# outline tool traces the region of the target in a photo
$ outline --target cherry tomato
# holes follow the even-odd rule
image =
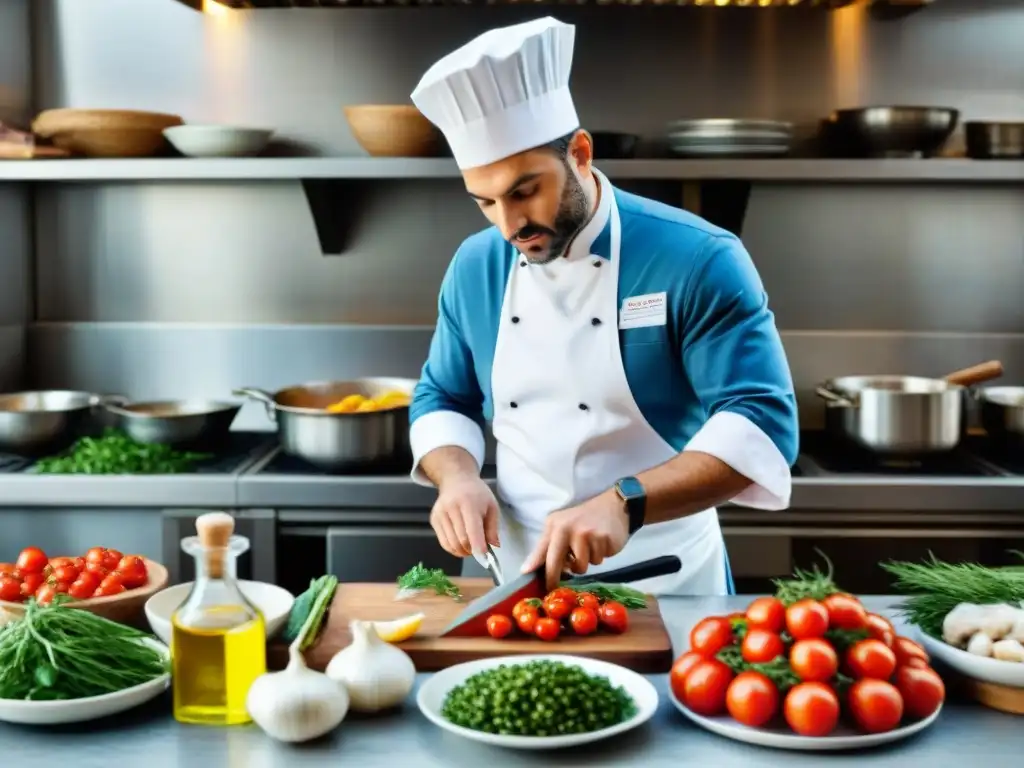
[[[48,559],[45,553],[39,547],[27,547],[21,551],[16,563],[17,569],[22,573],[41,573],[48,564]]]
[[[863,606],[854,598],[841,594],[832,594],[822,602],[828,613],[829,623],[830,628],[849,630],[859,630],[865,627],[867,613]]]
[[[869,638],[857,642],[848,649],[845,655],[846,667],[855,679],[872,678],[880,680],[889,680],[896,668],[896,654],[880,640]]]
[[[93,547],[88,550],[85,556],[87,563],[94,563],[99,565],[103,565],[105,558],[105,549],[101,547]]]
[[[0,577],[0,600],[11,602],[20,602],[22,597],[22,584],[16,579],[11,576]]]
[[[87,562],[85,557],[77,557],[73,559],[73,563],[80,572],[85,569]]]
[[[754,600],[747,609],[745,616],[749,627],[763,629],[778,634],[785,628],[785,607],[781,601],[773,597],[761,597]]]
[[[38,589],[34,595],[37,602],[41,604],[49,604],[59,592],[54,585],[47,583],[43,583]]]
[[[601,605],[599,609],[598,616],[600,623],[610,631],[616,634],[624,633],[628,627],[628,613],[626,608],[620,603],[610,600]]]
[[[688,651],[680,656],[674,663],[670,672],[670,686],[678,701],[685,702],[685,690],[684,685],[687,674],[699,663],[705,659],[702,655],[693,651]]]
[[[17,574],[17,568],[16,564],[12,563],[0,563],[0,576],[13,576]]]
[[[91,561],[87,561],[85,567],[85,571],[95,574],[102,579],[110,571],[100,563],[98,563]]]
[[[547,616],[556,620],[560,621],[568,617],[576,605],[575,599],[571,601],[564,597],[555,597],[549,597],[545,600],[543,605],[544,611]]]
[[[519,614],[525,609],[539,609],[541,602],[535,598],[529,598],[518,601],[515,605],[512,612],[512,618],[518,622]]]
[[[939,675],[932,668],[918,668],[905,666],[897,669],[894,679],[895,684],[902,697],[906,713],[913,718],[920,719],[926,718],[935,712],[943,702],[945,698],[945,689],[944,684]]]
[[[510,634],[513,628],[512,620],[508,617],[500,614],[496,614],[488,617],[486,624],[489,636],[498,639],[505,637]]]
[[[810,599],[804,599],[788,607],[786,611],[786,627],[789,634],[796,640],[822,637],[828,629],[829,619],[828,611],[822,604]]]
[[[545,596],[544,601],[551,599],[564,599],[569,601],[575,603],[577,599],[578,593],[574,590],[568,587],[557,587]]]
[[[929,666],[930,659],[927,653],[923,647],[911,639],[901,636],[896,636],[892,648],[896,657],[897,666],[922,666],[919,662],[923,662],[923,666]],[[917,659],[917,664],[911,661]]]
[[[598,618],[597,614],[593,609],[585,607],[576,607],[570,615],[570,624],[576,635],[588,635],[596,631],[598,624]]]
[[[138,556],[131,555],[122,557],[118,564],[116,571],[120,576],[122,581],[127,589],[134,589],[145,585],[148,581],[148,574],[144,559]]]
[[[67,593],[72,597],[76,599],[83,600],[92,597],[96,589],[97,585],[94,581],[82,577],[90,577],[93,575],[86,572],[72,583],[69,588]]]
[[[600,607],[600,600],[595,594],[583,592],[578,594],[577,599],[577,603],[580,607],[592,609],[593,611],[597,612]]]
[[[895,686],[883,680],[865,678],[854,683],[848,693],[848,701],[851,715],[859,727],[867,733],[878,733],[890,731],[898,726],[903,714],[903,701],[900,693]]]
[[[55,570],[61,567],[75,564],[74,558],[66,557],[55,557],[49,559],[48,563],[51,569]]]
[[[534,633],[539,639],[549,642],[556,640],[560,633],[561,626],[559,620],[549,617],[537,618],[534,628]]]
[[[516,622],[521,631],[527,634],[533,634],[535,626],[539,617],[539,612],[537,608],[530,606],[526,606],[520,610],[519,614],[516,618]]]
[[[24,575],[21,585],[21,593],[22,597],[27,598],[33,596],[46,579],[42,573],[29,573]]]
[[[726,697],[726,706],[730,715],[741,724],[751,727],[760,727],[767,723],[776,713],[779,702],[778,688],[763,674],[755,671],[744,671],[734,678],[728,687]]]
[[[102,588],[105,587],[109,588],[119,586],[124,586],[121,577],[116,573],[108,573],[102,580],[99,586]]]
[[[109,570],[115,570],[123,556],[122,553],[114,549],[107,549],[104,553],[103,565]]]
[[[830,643],[823,639],[817,638],[812,638],[795,642],[790,651],[790,665],[793,671],[803,682],[826,682],[835,676],[838,668],[838,657]]]
[[[683,701],[688,708],[701,715],[712,716],[720,714],[725,708],[728,687],[733,678],[733,674],[729,667],[716,659],[704,659],[695,664],[686,676],[683,684],[684,692]]]
[[[108,583],[106,579],[105,579],[96,590],[93,595],[95,597],[113,596],[125,591],[124,585],[119,581]]]
[[[690,648],[707,657],[711,657],[723,648],[733,642],[733,630],[729,619],[720,617],[709,617],[700,621],[690,632]]]
[[[877,614],[869,613],[866,617],[866,627],[870,637],[878,640],[884,643],[887,647],[892,648],[895,640],[895,631],[891,622],[887,619]]]
[[[749,629],[741,644],[742,658],[749,663],[767,663],[784,653],[785,649],[783,642],[779,635],[767,630],[759,629]]]
[[[63,565],[53,569],[53,578],[59,582],[72,582],[78,577],[78,572],[73,565]]]
[[[838,697],[828,685],[820,682],[802,682],[792,688],[786,696],[783,707],[785,719],[791,729],[799,735],[811,737],[821,737],[829,735],[835,728],[838,722],[840,710]]]

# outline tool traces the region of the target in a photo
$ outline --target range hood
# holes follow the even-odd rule
[[[293,8],[338,8],[361,7],[432,7],[514,5],[532,5],[545,7],[559,4],[540,0],[533,2],[524,2],[520,0],[178,0],[197,10],[215,10],[230,9],[247,10]],[[572,0],[572,5],[622,6],[738,7],[759,8],[792,7],[814,7],[828,9],[842,8],[865,0]],[[929,5],[934,0],[866,0],[875,10],[892,15],[900,15]]]

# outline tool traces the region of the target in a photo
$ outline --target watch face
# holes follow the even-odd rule
[[[633,477],[629,477],[619,480],[618,485],[621,494],[627,499],[645,496],[645,491],[640,481]]]

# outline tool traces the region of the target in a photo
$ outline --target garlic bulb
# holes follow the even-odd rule
[[[289,649],[289,664],[285,670],[262,675],[251,685],[247,698],[247,710],[259,727],[275,739],[286,742],[302,742],[317,738],[336,728],[346,716],[349,706],[349,697],[344,687],[324,674],[308,668],[296,641]]]
[[[349,694],[352,710],[362,712],[374,712],[400,705],[411,691],[415,681],[416,668],[409,656],[399,648],[384,641],[377,634],[372,622],[351,621],[352,644],[336,653],[327,666],[326,675],[333,680],[343,683]]]
[[[1014,626],[1018,609],[1006,604],[983,606],[985,612],[979,629],[995,641],[1000,640],[1009,635]]]
[[[943,638],[946,643],[962,648],[968,640],[980,631],[985,612],[984,607],[968,603],[959,603],[945,617],[943,621]]]

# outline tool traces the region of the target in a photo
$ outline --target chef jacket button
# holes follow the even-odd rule
[[[510,402],[510,407],[514,409],[518,407],[518,405],[515,401],[511,401],[513,402]]]
[[[582,411],[586,411],[590,408],[584,403],[580,403],[578,407]]]
[[[592,264],[595,268],[600,268],[601,266],[601,261],[599,259],[592,262]]]
[[[522,260],[519,264],[520,267],[525,267],[527,266],[527,262],[526,260]]]
[[[519,323],[520,319],[518,316],[512,316],[511,321],[515,324]]]
[[[602,321],[599,318],[595,317],[596,318],[592,318],[591,322],[592,326],[597,326],[601,325]]]

